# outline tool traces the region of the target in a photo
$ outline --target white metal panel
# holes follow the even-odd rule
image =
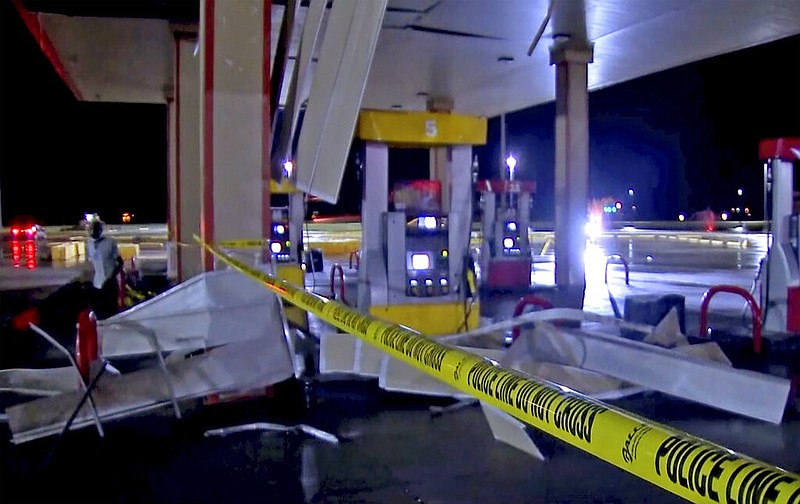
[[[75,17],[52,14],[39,14],[40,23],[56,48],[65,67],[86,101],[153,103],[166,103],[165,91],[172,86],[173,70],[173,38],[166,20],[147,19]]]
[[[693,4],[699,3],[704,0],[649,0],[636,3],[635,8],[631,8],[630,2],[613,1],[587,0],[586,5],[588,30],[590,39],[594,40],[622,29],[688,8]]]
[[[670,395],[738,414],[775,423],[781,422],[789,392],[790,384],[788,380],[769,375],[739,369],[691,355],[594,331],[561,329],[545,324],[537,324],[535,331],[523,334],[510,348],[506,357],[525,369],[526,360],[551,362],[572,365],[576,362],[583,368],[653,389]]]
[[[419,20],[418,24],[429,28],[433,27],[450,31],[525,43],[526,50],[537,28],[547,12],[549,0],[506,0],[490,2],[483,0],[443,0],[423,18]]]
[[[338,0],[333,5],[323,42],[319,63],[313,84],[299,141],[297,161],[297,187],[328,202],[336,202],[366,83],[386,5],[386,0],[359,2],[355,0]]]
[[[0,392],[10,392],[18,394],[48,396],[66,392],[76,391],[80,388],[78,376],[75,367],[69,366],[60,368],[38,369],[6,369],[0,370]]]
[[[595,63],[590,65],[589,86],[592,90],[694,61],[764,43],[800,33],[800,9],[796,0],[773,0],[761,2],[753,2],[746,0],[733,0],[725,2],[714,0],[705,0],[654,18],[642,20],[637,24],[595,39]]]
[[[450,250],[449,272],[451,284],[455,286],[460,299],[466,298],[466,293],[460,291],[465,282],[463,282],[464,269],[470,254],[470,246],[471,226],[473,215],[472,203],[473,191],[471,174],[472,152],[472,146],[456,146],[451,149],[449,172],[450,187],[443,190],[450,192],[450,198],[451,202],[448,219],[449,244]]]
[[[454,98],[456,112],[491,116],[553,100],[554,96],[553,75],[547,56],[553,29],[548,26],[540,45],[529,59],[525,54],[536,29],[544,17],[549,0],[392,0],[384,21],[363,102],[366,107],[387,109],[396,104],[406,109],[424,110],[425,98],[419,92]],[[800,9],[796,0],[586,0],[587,35],[595,44],[595,62],[590,66],[589,81],[592,90],[690,62],[800,33]],[[88,100],[164,102],[163,89],[171,85],[171,41],[165,20],[70,17],[44,14],[39,17],[73,79]],[[282,6],[273,6],[273,49],[276,45]],[[290,56],[296,56],[301,30],[296,30],[289,47]],[[299,8],[297,24],[302,24],[308,8]],[[509,64],[496,61],[499,56],[515,57]],[[449,31],[453,33],[430,33],[430,29]]]
[[[384,28],[381,35],[364,101],[366,107],[387,109],[396,104],[406,109],[423,110],[425,98],[416,96],[420,92],[453,97],[457,112],[491,116],[554,100],[553,72],[547,57],[547,47],[552,43],[550,27],[531,58],[524,54],[547,9],[547,0],[509,0],[501,2],[483,2],[479,0],[444,0],[415,22],[418,26],[498,38],[492,39]],[[690,62],[800,33],[800,11],[795,0],[774,0],[759,2],[744,0],[721,1],[717,0],[587,0],[587,28],[590,40],[595,41],[595,62],[590,66],[589,83],[593,90]],[[497,62],[499,56],[515,57],[511,63]]]
[[[199,275],[157,296],[113,317],[100,322],[99,330],[102,341],[102,352],[106,358],[151,353],[155,350],[141,331],[152,331],[163,351],[201,349],[243,340],[265,338],[275,345],[285,344],[281,322],[274,294],[268,292],[257,282],[233,271],[218,271]]]
[[[494,438],[499,441],[518,449],[539,460],[545,460],[544,456],[530,437],[527,431],[526,425],[515,418],[500,410],[481,401],[482,410],[492,432]]]
[[[325,3],[319,0],[311,4],[311,9],[299,9],[297,15],[298,23],[302,20],[293,33],[302,32],[302,36],[294,57],[287,62],[286,72],[291,78],[288,85],[283,86],[280,102],[284,105],[284,112],[279,143],[272,155],[273,178],[280,180],[282,176],[281,163],[292,156],[291,150],[298,124],[301,107],[306,100],[310,90],[313,74],[312,69],[313,57],[319,45],[320,37],[325,11]]]
[[[242,390],[268,386],[290,378],[294,373],[291,359],[286,352],[279,351],[262,340],[250,340],[224,346],[199,356],[184,360],[169,362],[166,367],[176,398],[183,399],[202,397],[212,393]],[[122,418],[147,411],[168,403],[171,394],[160,368],[148,368],[117,377],[106,374],[92,395],[101,417],[104,421]],[[60,433],[84,392],[77,390],[70,392],[18,405],[7,409],[9,422],[15,444]],[[92,418],[89,407],[85,404],[72,425],[73,430],[92,425]]]
[[[319,370],[321,374],[343,373],[348,374],[355,373],[356,365],[356,338],[348,334],[327,331],[320,334],[320,359]]]
[[[404,362],[390,357],[384,354],[380,365],[379,386],[384,389],[390,391],[441,397],[452,397],[462,399],[471,399],[470,395],[460,391],[431,376],[426,374]],[[491,349],[459,346],[459,348],[480,356],[497,361],[501,360],[503,353],[503,349]]]
[[[388,4],[388,10],[399,11],[406,11],[423,12],[440,3],[442,0],[390,0]]]

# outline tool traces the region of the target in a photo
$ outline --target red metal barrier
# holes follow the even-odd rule
[[[330,287],[331,297],[336,298],[335,287],[335,279],[334,275],[337,270],[339,273],[339,301],[347,305],[345,298],[345,290],[344,273],[343,268],[340,264],[336,263],[332,265],[330,272]]]
[[[549,309],[553,308],[553,304],[547,300],[531,294],[529,294],[520,298],[514,309],[513,316],[515,318],[521,315],[526,306],[537,306],[545,309]],[[519,325],[512,328],[512,341],[516,341],[520,334],[521,328]]]
[[[738,295],[745,299],[749,306],[751,311],[753,322],[753,349],[755,353],[761,353],[762,343],[762,316],[760,308],[751,294],[746,290],[740,287],[732,285],[718,285],[712,287],[704,293],[701,301],[700,316],[699,338],[707,338],[707,317],[708,307],[712,297],[718,293],[729,293]]]
[[[629,267],[628,263],[620,254],[614,254],[607,257],[605,268],[605,283],[608,284],[608,266],[613,263],[614,264],[622,264],[625,269],[625,281],[626,285],[630,285],[629,282]]]
[[[98,359],[100,354],[99,339],[97,329],[97,320],[94,313],[88,309],[85,309],[79,313],[78,318],[76,341],[75,347],[77,365],[84,382],[88,384],[90,377],[90,369],[91,363]]]
[[[353,269],[353,258],[357,259],[356,260],[355,265],[356,263],[356,268],[354,269],[358,270],[360,266],[360,251],[351,251],[349,258],[349,269]]]

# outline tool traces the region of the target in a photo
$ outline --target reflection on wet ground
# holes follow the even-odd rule
[[[205,409],[179,422],[170,418],[168,413],[116,423],[107,430],[107,439],[99,440],[92,429],[66,436],[47,466],[41,465],[55,444],[52,438],[13,448],[4,439],[2,502],[81,499],[90,502],[398,502],[419,503],[598,502],[681,502],[678,498],[563,443],[534,432],[537,443],[547,452],[549,461],[538,462],[516,450],[494,441],[478,406],[434,418],[427,409],[429,402],[381,393],[373,382],[328,382],[315,389],[315,407],[304,413],[279,400],[246,403]],[[652,393],[617,402],[622,407],[795,471],[800,469],[796,448],[800,442],[800,418],[789,419],[783,427],[741,419]],[[333,445],[295,433],[246,432],[221,438],[203,436],[204,430],[248,421],[281,421],[291,424],[301,421],[338,435],[341,443]]]

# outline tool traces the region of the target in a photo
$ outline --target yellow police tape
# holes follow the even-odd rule
[[[311,242],[307,244],[308,249],[320,249],[325,255],[336,256],[346,255],[349,253],[360,248],[360,239],[344,239],[346,240],[322,241]],[[223,248],[238,249],[244,249],[263,248],[267,246],[270,241],[261,239],[248,239],[246,240],[233,240],[217,242],[216,245]]]
[[[268,240],[262,239],[250,239],[246,240],[233,240],[217,242],[217,246],[225,248],[257,248],[264,247],[268,244]]]
[[[454,387],[494,406],[528,424],[692,502],[738,504],[755,503],[800,504],[800,476],[739,454],[709,442],[661,425],[590,398],[564,387],[501,367],[495,363],[476,355],[429,339],[409,329],[366,316],[338,302],[324,298],[252,268],[211,245],[200,244],[231,267],[260,282],[287,301],[319,317],[328,323],[377,347],[388,354]]]

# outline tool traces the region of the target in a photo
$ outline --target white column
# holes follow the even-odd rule
[[[201,146],[201,180],[202,188],[201,237],[208,242],[238,239],[249,239],[268,236],[270,222],[269,193],[269,76],[270,67],[269,34],[271,19],[271,0],[248,0],[226,1],[202,0],[201,5],[200,24]],[[212,256],[205,254],[203,268],[209,271],[213,266]]]
[[[178,202],[176,193],[177,189],[177,122],[175,117],[177,109],[174,94],[167,97],[167,164],[168,176],[167,185],[168,203],[167,226],[167,241],[166,245],[167,259],[167,278],[172,281],[178,279],[179,275],[177,261],[177,208]],[[173,76],[173,85],[176,81],[176,72]],[[177,40],[175,46],[175,56],[177,56]]]
[[[772,203],[771,228],[773,243],[776,244],[789,243],[790,239],[790,223],[793,212],[794,182],[793,163],[776,157],[772,161],[771,167],[772,175],[772,195],[771,193]]]
[[[582,305],[585,283],[584,253],[586,236],[584,228],[587,218],[589,152],[587,67],[592,58],[592,46],[588,42],[570,41],[558,43],[551,48],[551,64],[556,64],[555,172],[555,228],[556,262],[555,271],[557,287],[570,299],[569,304],[576,303],[578,294]]]
[[[175,152],[174,169],[171,173],[170,182],[170,213],[171,225],[174,229],[174,238],[177,242],[177,259],[178,279],[182,281],[203,272],[199,247],[194,246],[193,235],[200,234],[201,203],[200,164],[200,99],[199,60],[196,37],[176,33],[176,98],[174,104],[174,138]]]
[[[383,225],[384,215],[388,210],[389,191],[388,186],[388,147],[384,144],[367,142],[365,147],[364,186],[362,201],[362,230],[361,253],[359,272],[358,307],[366,312],[371,305],[384,305],[388,303],[385,255],[383,248]]]
[[[167,144],[168,194],[168,208],[167,223],[168,241],[175,241],[177,221],[177,197],[176,193],[177,173],[177,133],[176,108],[174,96],[167,98]],[[176,53],[177,51],[177,42],[176,44]]]
[[[449,221],[449,232],[450,272],[451,283],[456,290],[461,287],[465,264],[469,256],[469,247],[471,234],[472,214],[472,193],[473,189],[471,169],[472,161],[472,146],[452,146],[450,150],[449,176],[450,188],[443,188],[443,193],[448,192],[450,196]],[[456,292],[463,297],[461,292]]]
[[[431,147],[429,151],[430,179],[441,182],[442,193],[441,194],[441,204],[443,213],[449,213],[451,209],[450,164],[450,151],[449,147]],[[452,98],[441,96],[429,97],[426,101],[426,107],[429,112],[451,113],[454,105]]]

